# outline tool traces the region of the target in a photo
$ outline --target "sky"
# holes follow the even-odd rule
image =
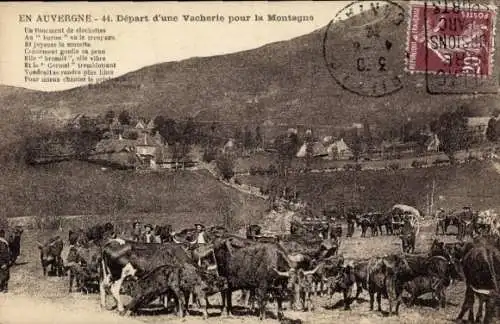
[[[46,3],[36,2],[0,3],[0,48],[3,52],[0,56],[0,84],[47,91],[62,90],[86,84],[75,83],[25,82],[24,60],[25,50],[25,28],[59,28],[63,27],[106,28],[106,35],[113,35],[117,40],[94,43],[93,48],[105,49],[107,63],[116,62],[115,77],[157,63],[182,60],[192,57],[210,56],[241,51],[256,48],[269,43],[289,39],[309,33],[328,24],[338,11],[350,3],[345,1],[333,2],[301,2],[259,3],[255,2],[237,3],[223,3],[219,2],[203,3],[118,3]],[[38,23],[34,21],[38,14],[89,14],[98,19],[108,14],[115,21],[118,15],[140,16],[147,15],[149,19],[158,14],[165,16],[179,16],[179,22],[107,22],[97,21],[90,23]],[[313,16],[313,21],[297,22],[275,22],[267,21],[267,14]],[[223,22],[207,22],[187,23],[183,21],[182,14],[195,16],[201,14],[206,16],[220,14],[227,19]],[[255,14],[264,16],[264,22],[228,22],[229,16],[245,16],[249,15],[253,18]],[[32,15],[32,22],[20,22],[20,15]]]

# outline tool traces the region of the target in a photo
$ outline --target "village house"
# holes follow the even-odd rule
[[[429,152],[438,152],[440,147],[441,143],[437,135],[438,134],[432,133],[428,138],[426,142],[425,143],[425,147],[428,153]]]
[[[325,147],[321,142],[315,142],[311,143],[305,143],[301,146],[296,154],[296,157],[301,158],[303,158],[307,156],[308,152],[308,146],[311,146],[310,150],[312,157],[323,157],[328,155],[327,149]]]
[[[328,153],[327,159],[332,160],[347,160],[352,158],[353,156],[352,150],[349,147],[345,142],[343,138],[340,139],[335,141],[327,146],[327,155]]]
[[[486,140],[486,133],[490,117],[467,117],[466,122],[467,130],[470,141],[476,143],[480,143]]]

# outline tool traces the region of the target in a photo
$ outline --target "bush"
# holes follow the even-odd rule
[[[251,166],[249,170],[249,174],[253,176],[258,174],[258,171],[256,167],[252,166]]]
[[[354,166],[354,169],[357,171],[361,171],[362,169],[362,165],[358,163]]]
[[[223,180],[230,180],[234,175],[234,162],[232,158],[228,155],[224,154],[219,156],[216,160],[216,165],[221,175]]]
[[[242,185],[241,179],[240,181],[237,177],[236,179],[235,177],[234,182],[236,185]]]

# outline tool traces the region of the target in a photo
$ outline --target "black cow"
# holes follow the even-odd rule
[[[320,261],[314,261],[313,264],[314,266],[321,265],[319,269],[314,275],[316,286],[317,288],[315,292],[317,295],[324,292],[324,286],[326,282],[327,294],[331,296],[332,279],[338,276],[344,265],[344,255],[333,255],[329,257],[321,259]]]
[[[464,257],[462,261],[463,270],[467,286],[466,296],[457,320],[461,320],[467,311],[469,311],[469,319],[474,320],[473,309],[474,293],[482,295],[486,297],[486,310],[484,318],[484,323],[492,323],[495,313],[495,308],[499,297],[498,282],[498,276],[500,272],[500,251],[495,247],[485,242],[476,245],[471,248]]]
[[[47,274],[47,267],[50,266],[50,270],[58,276],[64,276],[63,262],[61,254],[64,246],[62,239],[58,235],[44,244],[38,243],[38,247],[40,250],[40,257],[41,263],[43,270],[43,275],[46,276]]]
[[[102,264],[100,270],[100,285],[101,307],[105,307],[106,293],[108,287],[117,304],[118,311],[122,313],[125,311],[119,295],[122,284],[125,278],[132,276],[139,277],[161,266],[174,264],[183,265],[184,263],[195,265],[190,253],[184,249],[182,245],[171,243],[156,244],[140,243],[132,241],[127,241],[119,239],[113,239],[105,243],[102,249]]]
[[[356,277],[354,273],[354,268],[352,264],[348,264],[343,266],[335,277],[331,278],[329,286],[330,294],[332,298],[335,292],[341,292],[343,295],[344,310],[350,310],[350,307],[352,300],[350,295],[351,289],[356,281]]]
[[[439,255],[452,259],[461,260],[464,255],[464,251],[467,243],[463,242],[459,242],[449,243],[442,242],[436,239],[435,238],[431,244],[429,254],[430,256]]]
[[[402,249],[404,253],[415,253],[415,250],[417,229],[412,226],[407,219],[404,222],[403,228],[401,229],[401,233],[400,238],[402,242]]]
[[[89,241],[85,232],[83,229],[78,229],[74,230],[69,230],[68,237],[69,245],[72,246],[88,246],[89,242]]]
[[[427,293],[432,293],[435,298],[436,296],[442,308],[445,308],[446,302],[445,286],[443,282],[440,278],[432,276],[419,276],[406,282],[402,285],[402,291],[406,290],[410,295],[408,306],[413,306],[417,297]]]
[[[160,241],[160,242],[165,243],[172,242],[172,231],[173,233],[172,226],[170,225],[165,225],[161,226],[157,225],[155,228],[154,233],[155,236],[159,237]]]
[[[393,302],[397,299],[396,285],[395,266],[384,258],[373,258],[368,263],[367,272],[368,279],[367,286],[370,297],[370,310],[373,310],[375,297],[376,296],[378,307],[378,311],[381,312],[381,300],[382,296],[386,297],[389,302],[389,316],[391,316],[393,312]],[[395,313],[398,314],[398,309],[396,305]]]
[[[353,272],[356,284],[357,290],[355,297],[356,300],[359,300],[359,297],[364,288],[364,290],[368,291],[369,265],[370,261],[368,260],[359,260],[355,262],[354,261]]]
[[[69,292],[72,292],[73,282],[75,280],[78,290],[87,293],[95,291],[95,284],[99,282],[99,272],[100,264],[99,260],[100,256],[100,251],[98,247],[94,245],[92,245],[86,248],[84,247],[71,246],[66,261],[66,267],[69,272]]]
[[[372,217],[368,214],[365,214],[360,216],[357,220],[357,225],[362,228],[361,229],[361,237],[366,237],[366,233],[368,228],[371,228],[372,232],[372,236],[378,235],[378,231],[377,226],[374,221]]]
[[[16,226],[13,233],[10,235],[8,240],[11,256],[11,265],[15,264],[20,254],[21,240],[21,236],[23,232],[22,228],[18,226]]]
[[[115,231],[113,223],[108,222],[104,224],[97,224],[90,227],[86,230],[81,229],[73,230],[69,230],[68,238],[70,245],[88,246],[89,242],[93,241],[96,245],[100,245],[107,239],[112,237]]]
[[[8,241],[4,239],[5,234],[4,230],[0,230],[0,292],[4,292],[4,293],[8,292],[8,282],[10,277],[11,255]]]
[[[185,300],[181,290],[181,265],[173,265],[163,265],[151,270],[135,280],[135,284],[131,284],[131,293],[133,297],[132,301],[126,306],[126,314],[135,313],[138,309],[138,308],[147,304],[163,294],[170,293],[174,295],[178,303],[178,313],[179,317],[184,317],[184,302]]]
[[[177,301],[178,305],[178,313],[181,317],[185,315],[189,299],[191,293],[200,300],[205,300],[208,295],[219,292],[227,288],[224,278],[219,278],[210,273],[197,268],[193,265],[189,264],[172,264],[158,267],[138,278],[136,280],[128,281],[133,299],[126,307],[128,313],[133,313],[137,311],[139,307],[144,305],[152,301],[161,295],[168,294],[173,295]],[[203,306],[203,315],[204,319],[208,319],[207,304]]]
[[[392,255],[385,258],[389,263],[393,265],[393,269],[395,274],[396,284],[396,298],[397,296],[396,310],[397,314],[402,298],[402,286],[406,283],[420,276],[434,277],[438,278],[444,287],[448,287],[451,283],[451,279],[459,279],[460,275],[455,266],[450,260],[442,256],[434,256],[430,257],[423,255],[405,255],[401,256],[397,255]]]
[[[242,289],[254,289],[259,306],[260,319],[265,318],[265,307],[268,294],[274,287],[278,286],[282,287],[287,278],[290,274],[289,271],[294,265],[289,259],[285,250],[273,243],[256,243],[236,249],[232,245],[227,239],[219,240],[215,245],[215,253],[219,267],[219,274],[227,278],[228,282],[228,288],[223,295],[223,307],[228,315],[232,309],[232,291]],[[282,302],[281,289],[276,289],[277,294],[278,318],[282,318]]]

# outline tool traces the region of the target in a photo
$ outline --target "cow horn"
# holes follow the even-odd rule
[[[392,268],[393,266],[393,264],[392,264],[388,261],[385,259],[382,260],[382,261],[385,266],[389,268]]]
[[[43,247],[43,243],[42,245],[41,243],[37,241],[38,242],[36,242],[38,247],[41,248]]]
[[[73,262],[69,262],[66,264],[66,268],[67,267],[77,266],[78,264],[78,263],[71,261]]]
[[[321,266],[321,264],[317,266],[312,270],[302,272],[305,274],[303,275],[312,275],[316,273],[319,269]]]
[[[280,276],[287,277],[291,276],[290,275],[289,272],[282,272],[278,270],[275,268],[272,269]]]
[[[175,236],[172,236],[172,241],[177,244],[181,244],[183,242],[181,242],[177,240],[176,240]]]

